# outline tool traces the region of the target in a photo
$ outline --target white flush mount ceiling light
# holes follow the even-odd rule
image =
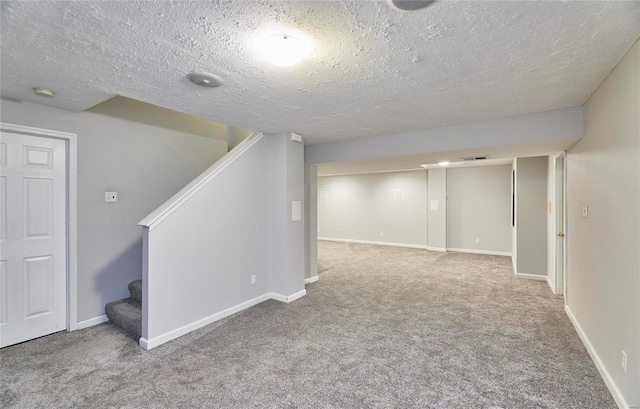
[[[192,73],[188,75],[189,80],[193,83],[200,86],[204,87],[213,88],[223,85],[223,80],[218,76],[210,73],[200,72]]]
[[[413,11],[421,9],[426,7],[432,4],[436,0],[387,0],[388,3],[393,9],[401,11]]]
[[[40,87],[36,87],[32,89],[34,93],[35,94],[42,97],[51,98],[55,96],[55,92],[49,89]]]
[[[450,164],[450,162],[445,160],[444,161],[440,161],[438,164],[441,166],[446,166]]]
[[[311,55],[314,50],[313,44],[307,39],[302,36],[295,36],[288,34],[273,34],[258,38],[255,43],[255,47],[258,53],[266,60],[275,65],[284,67],[293,65],[301,61]]]

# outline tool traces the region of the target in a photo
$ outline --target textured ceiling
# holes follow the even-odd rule
[[[384,1],[176,1],[146,1],[18,2],[2,1],[1,93],[5,96],[80,112],[116,94],[236,126],[272,132],[287,130],[301,133],[311,143],[391,133],[581,105],[640,35],[640,2],[610,2],[438,1],[424,10],[408,13],[391,10]],[[302,31],[315,42],[316,54],[294,67],[275,67],[259,59],[250,43],[257,34],[285,28]],[[210,71],[223,77],[225,86],[215,89],[198,88],[184,77],[191,71]],[[33,86],[51,87],[58,95],[49,101],[31,94]]]

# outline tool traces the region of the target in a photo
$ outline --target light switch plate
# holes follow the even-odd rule
[[[589,214],[589,206],[585,204],[585,205],[582,206],[582,217],[584,218],[588,218]]]
[[[105,202],[117,202],[118,200],[117,196],[117,192],[105,192]]]

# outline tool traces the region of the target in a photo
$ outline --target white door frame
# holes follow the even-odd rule
[[[568,285],[568,274],[569,270],[568,265],[568,253],[569,249],[568,240],[568,203],[567,205],[568,188],[567,184],[568,178],[568,155],[566,150],[560,157],[564,158],[563,167],[563,227],[565,235],[564,240],[563,263],[563,278],[562,276],[563,284],[562,293],[564,301],[564,306],[568,305],[568,299],[567,301],[568,291],[567,287]]]
[[[563,295],[565,303],[566,305],[567,283],[567,249],[568,245],[567,232],[567,164],[567,157],[566,152],[561,153],[561,154],[554,156],[554,173],[557,168],[555,162],[559,159],[563,159],[562,174],[562,190],[561,194],[562,198],[562,231],[565,235],[563,238],[563,244],[562,259],[560,262],[562,266],[561,291],[556,291],[556,294]],[[554,277],[556,290],[559,286],[558,280],[558,272],[555,266],[557,266],[557,251],[555,251],[554,268],[555,272]],[[554,196],[557,192],[557,177],[554,177]],[[558,233],[557,228],[557,211],[554,218],[554,228],[556,229],[555,233]],[[557,250],[557,236],[554,235],[556,248]]]
[[[66,214],[67,218],[67,278],[66,288],[67,290],[67,330],[70,331],[76,330],[78,325],[77,316],[77,138],[76,134],[0,122],[0,130],[6,132],[31,136],[58,139],[64,140],[66,144],[67,204]]]

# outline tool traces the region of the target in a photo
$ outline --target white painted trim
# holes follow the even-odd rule
[[[397,247],[411,248],[424,249],[428,249],[426,245],[421,245],[398,243],[386,242],[370,241],[364,240],[346,239],[336,238],[322,237],[318,237],[318,240],[327,241],[341,242],[361,244],[380,245],[384,246]]]
[[[308,278],[305,279],[305,284],[310,284],[318,281],[319,279],[319,275],[316,275],[316,276]]]
[[[519,273],[515,273],[516,278],[533,280],[540,281],[547,281],[547,276],[545,275],[524,274]]]
[[[147,350],[151,349],[217,321],[221,319],[251,307],[267,300],[272,299],[283,302],[288,303],[292,302],[306,295],[306,288],[289,296],[285,296],[274,293],[268,293],[239,304],[174,330],[155,337],[151,339],[147,339],[143,337],[140,337],[139,344],[143,349]]]
[[[546,277],[546,281],[550,288],[553,294],[556,294],[554,285],[553,284],[553,279],[552,281],[548,275]]]
[[[447,252],[447,249],[445,248],[434,247],[426,246],[426,249],[429,251],[443,252]]]
[[[562,288],[562,294],[564,297],[564,301],[565,305],[568,305],[568,265],[569,243],[567,238],[569,234],[568,217],[568,209],[567,200],[568,191],[567,187],[568,177],[568,153],[566,150],[565,153],[563,175],[563,214],[564,222],[563,231],[565,232],[565,236],[563,256],[563,265]]]
[[[306,289],[304,289],[291,295],[287,296],[275,293],[269,293],[268,295],[273,299],[281,302],[290,303],[306,295]]]
[[[172,213],[180,207],[218,175],[221,173],[245,152],[263,138],[264,134],[261,132],[253,134],[241,142],[228,153],[201,174],[167,201],[138,223],[139,226],[147,227],[151,231]]]
[[[565,311],[588,352],[591,358],[603,379],[618,406],[623,409],[629,409],[629,406],[625,400],[621,392],[617,386],[591,343],[574,315],[568,305],[565,305]]]
[[[67,167],[66,171],[68,180],[67,193],[67,331],[73,331],[78,329],[77,314],[77,135],[70,133],[38,128],[0,122],[0,130],[8,132],[41,137],[45,137],[62,139],[66,141],[67,155]]]
[[[161,335],[148,339],[141,337],[138,344],[145,350],[149,350],[198,329],[217,321],[228,316],[258,304],[271,298],[271,294],[267,293],[214,314]]]
[[[466,253],[477,254],[491,255],[504,256],[509,256],[513,255],[509,252],[494,251],[488,250],[465,249],[453,248],[447,248],[447,250],[445,251],[456,252]]]
[[[79,330],[87,328],[96,325],[109,321],[109,319],[106,314],[104,314],[87,320],[81,321],[77,323],[77,328],[75,329]]]

